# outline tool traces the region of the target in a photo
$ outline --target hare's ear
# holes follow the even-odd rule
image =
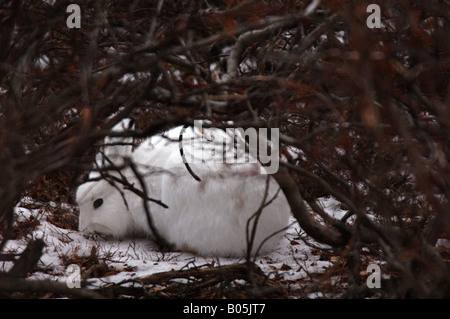
[[[121,166],[124,162],[124,158],[131,157],[133,151],[134,141],[133,137],[122,137],[106,136],[104,140],[101,148],[99,154],[97,154],[96,161],[99,167],[115,165],[116,166]],[[118,132],[130,132],[134,130],[135,126],[135,121],[127,117],[117,124],[111,129],[111,133]]]

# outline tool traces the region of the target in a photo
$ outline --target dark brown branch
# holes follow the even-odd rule
[[[249,31],[240,35],[235,45],[227,59],[227,70],[226,74],[222,77],[221,82],[227,82],[236,78],[237,74],[238,67],[242,59],[242,56],[246,48],[254,42],[260,41],[266,38],[272,34],[284,29],[288,29],[294,26],[298,22],[298,18],[294,17],[280,22],[276,22],[262,29],[254,30]]]
[[[20,255],[19,259],[16,260],[12,268],[8,271],[7,276],[11,277],[22,278],[26,278],[27,274],[32,272],[34,269],[42,254],[42,251],[45,245],[43,240],[38,239],[36,240],[30,241],[25,249]]]
[[[0,278],[0,291],[17,292],[50,293],[48,292],[58,295],[66,296],[70,296],[78,298],[99,299],[105,299],[105,297],[98,293],[94,291],[88,289],[82,288],[68,288],[66,284],[61,283],[48,280],[35,280],[16,278],[6,277]]]
[[[235,279],[243,279],[248,280],[248,263],[238,263],[223,266],[211,267],[202,269],[197,268],[184,270],[174,270],[158,273],[138,278],[137,280],[145,284],[160,284],[174,279],[181,278],[188,279],[192,277],[198,278],[213,277],[219,277],[223,279],[227,278],[232,280]],[[256,264],[251,264],[255,273],[261,276],[266,276]]]
[[[286,197],[294,216],[297,220],[302,228],[306,232],[312,237],[318,241],[333,246],[342,246],[346,244],[347,240],[339,231],[330,227],[323,226],[317,221],[313,217],[308,211],[303,199],[301,196],[297,185],[287,169],[286,167],[281,166],[278,172],[274,176],[275,180],[277,181]]]

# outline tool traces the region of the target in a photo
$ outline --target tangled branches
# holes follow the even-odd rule
[[[1,36],[0,69],[0,194],[1,252],[8,239],[17,202],[45,177],[68,172],[67,188],[72,191],[84,171],[90,167],[96,148],[105,135],[119,136],[124,133],[109,131],[121,119],[130,116],[137,120],[137,130],[126,134],[142,139],[174,125],[191,124],[195,118],[207,118],[215,126],[280,128],[281,169],[274,175],[288,199],[293,214],[301,226],[311,237],[340,251],[358,264],[360,250],[365,246],[375,247],[388,268],[398,273],[398,286],[389,293],[396,296],[431,297],[449,296],[448,261],[435,250],[436,241],[449,236],[450,204],[450,124],[448,115],[449,81],[448,3],[441,1],[384,1],[381,5],[381,29],[371,29],[366,26],[368,1],[239,1],[135,1],[131,4],[124,1],[80,1],[82,28],[69,30],[65,22],[66,1],[3,1],[0,6]],[[325,196],[335,197],[349,213],[338,220],[322,211],[316,200]],[[360,280],[354,271],[356,286]],[[312,217],[309,207],[318,215]]]

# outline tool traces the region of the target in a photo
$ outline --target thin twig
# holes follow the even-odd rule
[[[144,209],[145,211],[149,228],[151,229],[155,238],[154,240],[157,245],[162,249],[166,249],[171,250],[172,246],[159,232],[157,228],[155,227],[149,206],[147,201],[144,197],[142,200]],[[129,165],[140,185],[144,194],[147,194],[147,188],[145,182],[137,169],[135,165],[132,161],[129,161]]]
[[[189,127],[188,125],[184,125],[180,132],[178,141],[179,145],[179,151],[182,158],[182,160],[186,168],[191,175],[194,179],[200,182],[201,180],[199,176],[194,173],[190,166],[185,157],[183,146],[183,134],[187,127]]]

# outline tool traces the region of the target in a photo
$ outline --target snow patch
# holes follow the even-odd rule
[[[156,273],[174,270],[181,270],[204,265],[226,265],[239,262],[244,262],[244,259],[230,258],[204,257],[185,252],[160,252],[149,239],[107,240],[99,236],[93,235],[87,236],[77,231],[56,226],[51,221],[51,213],[40,209],[30,209],[21,207],[19,203],[15,210],[15,223],[33,220],[38,221],[38,225],[26,237],[7,241],[3,253],[21,254],[30,239],[42,239],[45,243],[45,247],[35,272],[31,274],[29,278],[36,279],[49,279],[55,281],[65,282],[68,277],[67,269],[68,263],[89,259],[94,249],[97,260],[117,271],[104,277],[88,279],[88,287],[94,288],[113,283],[121,283]],[[255,262],[270,278],[282,276],[284,280],[296,280],[306,277],[308,273],[321,272],[333,264],[329,261],[320,260],[320,256],[312,253],[313,248],[307,243],[311,241],[301,229],[296,221],[292,217],[292,223],[275,251],[269,254],[256,258]],[[323,201],[324,208],[333,216],[338,217],[343,213],[335,204],[333,200],[328,199]],[[0,261],[0,271],[8,271],[13,265],[13,261]]]

